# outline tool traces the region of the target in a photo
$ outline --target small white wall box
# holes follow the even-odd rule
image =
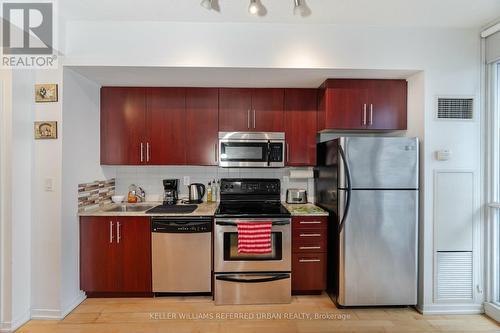
[[[436,159],[439,161],[446,161],[450,159],[452,154],[451,150],[450,150],[444,149],[446,150],[440,150],[436,151]]]

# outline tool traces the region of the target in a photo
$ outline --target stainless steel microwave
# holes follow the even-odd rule
[[[285,134],[282,132],[219,132],[219,143],[218,156],[219,166],[224,167],[284,167],[285,143]]]

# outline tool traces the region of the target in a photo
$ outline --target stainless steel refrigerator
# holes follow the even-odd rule
[[[339,137],[341,138],[317,144],[317,166],[315,172],[315,196],[316,204],[330,212],[328,247],[328,289],[330,296],[340,306],[380,306],[413,305],[417,303],[417,271],[419,172],[418,139],[401,137]]]

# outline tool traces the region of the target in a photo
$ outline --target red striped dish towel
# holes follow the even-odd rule
[[[272,252],[271,241],[271,234],[272,222],[264,221],[262,222],[238,222],[237,228],[238,234],[238,254],[266,254]]]

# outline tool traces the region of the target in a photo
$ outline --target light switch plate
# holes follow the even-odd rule
[[[190,185],[190,177],[188,176],[184,176],[183,179],[183,185],[187,186]]]
[[[44,183],[44,187],[45,191],[50,192],[54,191],[53,190],[53,178],[45,178]]]

